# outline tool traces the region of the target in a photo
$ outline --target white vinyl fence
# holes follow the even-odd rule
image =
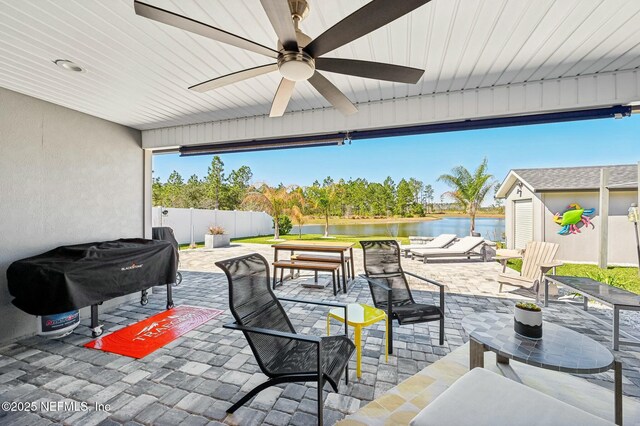
[[[178,208],[154,207],[152,213],[152,226],[167,226],[172,228],[179,243],[184,244],[204,241],[204,236],[211,226],[221,226],[231,238],[235,238],[273,234],[272,217],[264,212],[242,211],[213,210]]]

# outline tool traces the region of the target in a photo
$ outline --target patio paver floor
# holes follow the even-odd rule
[[[226,249],[186,251],[181,253],[184,282],[173,290],[175,303],[224,309],[225,313],[142,359],[138,360],[82,347],[91,338],[86,319],[71,335],[59,340],[32,337],[0,348],[0,402],[9,401],[33,402],[44,399],[110,404],[112,411],[66,411],[0,412],[0,424],[146,424],[241,424],[304,425],[316,423],[315,384],[287,384],[265,390],[233,416],[227,416],[225,410],[251,388],[265,379],[241,333],[223,329],[222,325],[233,320],[228,309],[226,277],[212,265],[216,260],[257,251],[271,258],[271,247],[263,245],[236,245]],[[443,347],[437,345],[438,323],[417,324],[412,326],[394,326],[394,353],[385,364],[383,351],[384,325],[380,323],[363,329],[362,379],[355,378],[355,358],[350,362],[350,385],[340,384],[340,393],[325,392],[325,423],[332,424],[464,343],[467,338],[459,323],[466,314],[489,310],[510,313],[515,295],[497,294],[497,284],[494,279],[501,266],[493,262],[422,263],[406,259],[402,263],[406,269],[438,280],[448,285],[446,301],[446,341]],[[606,319],[606,315],[593,308],[588,314],[569,306],[553,305],[545,309],[545,319],[574,329],[610,346],[610,331],[594,318],[594,314]],[[164,291],[159,286],[144,307],[132,301],[100,316],[107,332],[141,320],[164,309]],[[295,297],[371,303],[369,290],[363,280],[357,279],[347,294],[334,297],[329,286],[323,290],[304,290],[292,280],[277,289],[277,294]],[[321,335],[325,333],[326,308],[287,303],[285,307],[298,333]],[[616,354],[624,365],[624,393],[640,398],[640,351],[624,349]],[[614,381],[610,372],[581,377],[611,389]],[[438,295],[412,281],[415,299],[433,301]],[[355,250],[356,273],[362,268],[361,251]],[[332,334],[341,332],[338,322],[332,324]]]

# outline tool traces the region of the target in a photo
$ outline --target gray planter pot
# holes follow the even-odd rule
[[[209,248],[209,249],[213,248],[229,246],[230,244],[230,237],[228,234],[216,235],[209,234],[205,234],[205,248]]]

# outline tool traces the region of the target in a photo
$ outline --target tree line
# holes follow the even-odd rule
[[[329,217],[334,216],[357,218],[388,217],[392,216],[407,217],[421,217],[444,207],[461,209],[471,217],[471,233],[475,227],[474,219],[490,190],[496,188],[495,182],[489,173],[486,159],[472,172],[461,166],[452,169],[451,173],[441,175],[438,180],[448,185],[451,190],[441,195],[440,203],[435,203],[433,187],[415,178],[402,179],[397,183],[389,176],[382,182],[371,182],[361,178],[335,181],[330,176],[307,187],[278,185],[274,187],[264,184],[250,184],[254,174],[247,165],[225,174],[223,161],[215,155],[203,180],[194,174],[185,182],[178,172],[173,171],[165,183],[156,178],[153,183],[153,204],[168,207],[235,210],[263,210],[275,218],[274,226],[277,239],[279,225],[290,227],[290,215],[299,226],[303,224],[306,216],[319,216],[325,218],[325,234],[328,235]],[[445,203],[447,198],[454,202]]]
[[[182,208],[233,210],[240,209],[243,201],[249,189],[253,174],[249,166],[244,166],[232,171],[227,175],[224,171],[224,162],[216,155],[209,166],[207,175],[201,180],[195,173],[185,182],[181,175],[175,170],[170,174],[166,182],[161,182],[160,178],[155,178],[152,187],[152,199],[155,206]]]
[[[382,182],[371,182],[361,178],[335,181],[330,177],[326,177],[322,182],[316,181],[310,186],[300,188],[300,196],[304,201],[301,213],[308,215],[315,215],[327,213],[332,216],[357,217],[421,216],[434,211],[434,191],[432,186],[414,178],[402,179],[396,184],[392,178],[388,177]],[[264,190],[264,184],[250,185],[253,175],[249,166],[243,166],[225,175],[224,164],[219,156],[214,156],[207,174],[203,179],[194,174],[185,181],[183,177],[175,170],[171,173],[166,182],[162,182],[158,176],[153,183],[153,204],[166,207],[234,210],[248,207],[245,199],[250,192],[257,190]],[[280,188],[285,186],[279,185],[274,188]],[[288,187],[291,191],[295,187]],[[324,200],[318,203],[318,199]]]

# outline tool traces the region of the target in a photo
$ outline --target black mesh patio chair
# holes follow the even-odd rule
[[[436,321],[440,321],[439,338],[440,345],[444,345],[444,313],[445,309],[444,296],[444,285],[435,281],[404,271],[401,266],[400,259],[400,248],[396,240],[380,240],[376,241],[361,241],[364,257],[364,264],[365,274],[360,276],[367,280],[375,306],[379,309],[385,310],[390,320],[396,319],[400,325]],[[439,306],[416,303],[409,288],[406,275],[420,279],[439,288]],[[389,353],[392,353],[393,327],[388,328],[388,343]]]
[[[325,306],[342,307],[347,315],[346,304],[283,298],[277,299],[269,285],[269,266],[266,259],[260,255],[255,253],[214,263],[227,275],[229,287],[229,306],[235,322],[224,325],[225,328],[242,331],[262,371],[270,379],[256,387],[229,408],[227,412],[231,414],[261,391],[271,386],[288,382],[318,382],[318,423],[322,425],[323,409],[323,385],[328,381],[334,390],[338,392],[338,384],[343,372],[348,384],[348,362],[356,346],[348,339],[347,320],[345,316],[345,335],[320,337],[297,334],[282,306],[280,301],[315,304]]]

